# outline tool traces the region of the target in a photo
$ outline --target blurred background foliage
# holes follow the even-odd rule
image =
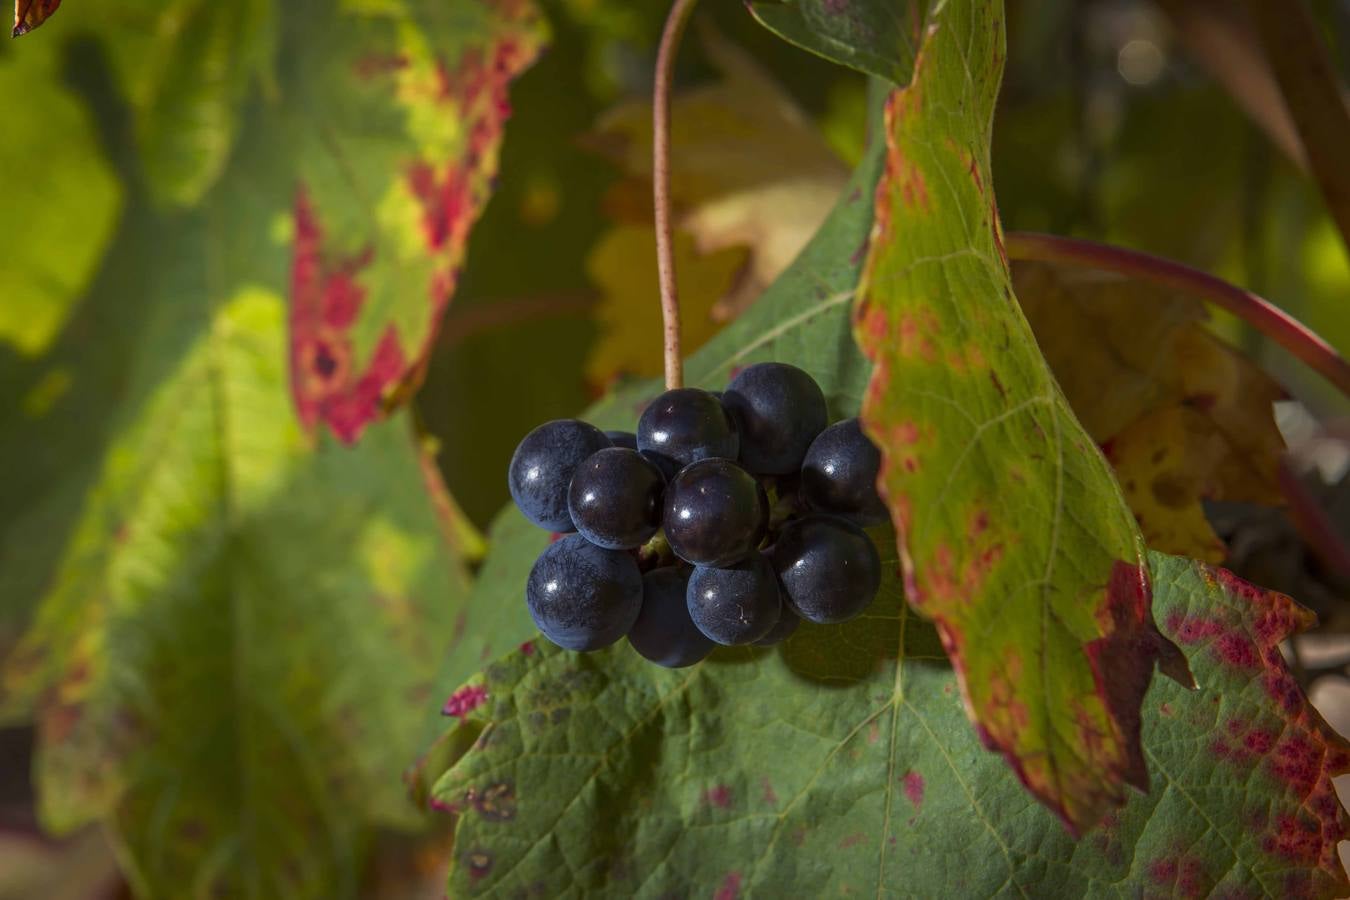
[[[96,389],[82,393],[84,441],[51,433],[42,416],[71,389],[61,336],[77,329],[123,347],[145,325],[133,295],[117,310],[81,308],[92,285],[116,289],[120,259],[150,259],[169,234],[117,238],[118,224],[148,216],[145,204],[189,205],[207,191],[231,157],[242,98],[269,89],[277,38],[272,2],[71,0],[41,32],[0,48],[0,88],[10,100],[0,138],[0,170],[8,174],[0,231],[0,457],[11,462],[0,491],[2,552],[25,555],[25,566],[0,566],[0,656],[22,634],[100,465],[112,392],[144,390],[158,378],[116,352],[91,367]],[[1009,61],[995,129],[994,173],[1004,229],[1055,231],[1141,248],[1207,269],[1269,298],[1350,352],[1350,261],[1342,238],[1288,140],[1289,126],[1260,78],[1232,76],[1259,69],[1216,19],[1182,3],[1133,0],[1009,2]],[[452,496],[481,530],[506,501],[505,466],[516,441],[539,421],[573,414],[617,382],[660,372],[658,312],[650,214],[646,106],[663,3],[616,0],[542,0],[552,39],[540,59],[515,84],[495,195],[470,236],[467,262],[414,406]],[[826,213],[864,146],[866,84],[862,77],[792,48],[754,23],[739,4],[706,3],[680,57],[675,110],[674,185],[688,354],[730,320],[787,264]],[[31,728],[19,721],[0,733],[0,897],[115,896],[127,890],[96,833],[58,844],[37,835],[29,779]],[[1210,325],[1265,367],[1300,402],[1282,418],[1316,498],[1344,525],[1350,518],[1342,485],[1347,464],[1345,403],[1317,378],[1237,320],[1215,313]],[[1210,518],[1252,578],[1311,602],[1327,620],[1341,619],[1342,580],[1305,547],[1284,515],[1211,504]],[[366,877],[368,894],[440,896],[444,853],[400,838],[379,838]],[[1350,2],[1320,0],[1310,4],[1343,79],[1350,70]],[[109,46],[89,36],[115,21],[119,34],[143,32],[144,41]],[[133,161],[136,145],[158,149]]]

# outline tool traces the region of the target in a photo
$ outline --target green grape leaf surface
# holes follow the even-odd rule
[[[986,746],[1003,753],[1030,791],[1060,815],[1071,830],[1082,834],[1125,799],[1127,784],[1147,791],[1149,775],[1140,740],[1140,705],[1158,659],[1175,659],[1176,649],[1162,638],[1153,622],[1143,539],[1105,458],[1074,416],[1013,294],[992,188],[989,158],[992,120],[1005,54],[1002,4],[955,0],[933,11],[912,83],[891,93],[885,113],[886,163],[876,194],[876,215],[854,314],[857,342],[874,367],[862,408],[863,425],[882,451],[881,490],[895,522],[906,596],[916,611],[934,622],[956,669],[971,720]]]

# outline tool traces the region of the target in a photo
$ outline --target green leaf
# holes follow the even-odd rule
[[[603,891],[630,896],[995,896],[1338,896],[1349,887],[1336,852],[1348,826],[1331,781],[1350,762],[1350,748],[1312,711],[1280,657],[1277,642],[1309,615],[1287,599],[1191,561],[1152,555],[1157,608],[1169,637],[1187,646],[1201,688],[1195,692],[1160,678],[1146,697],[1144,729],[1154,787],[1109,816],[1095,835],[1076,842],[1049,811],[1029,797],[999,758],[983,750],[964,720],[958,686],[934,628],[910,612],[894,577],[865,616],[839,627],[805,626],[779,650],[722,650],[697,667],[671,671],[652,666],[625,645],[587,656],[537,646],[494,663],[475,683],[486,699],[474,716],[483,734],[434,789],[440,803],[459,812],[449,896],[525,893],[540,883],[556,894]]]
[[[121,207],[122,189],[104,156],[91,118],[70,89],[55,78],[58,60],[54,45],[43,39],[0,54],[0,95],[16,99],[5,112],[5,139],[0,144],[0,170],[12,174],[6,181],[3,215],[0,219],[0,246],[6,247],[9,260],[0,270],[0,347],[7,343],[24,356],[33,356],[45,350],[66,320],[75,301],[86,288],[109,241]]]
[[[875,366],[862,409],[864,425],[883,452],[881,486],[896,526],[907,596],[916,611],[935,622],[958,674],[968,711],[986,745],[1003,753],[1030,790],[1080,833],[1125,799],[1126,783],[1147,791],[1148,775],[1139,738],[1139,707],[1157,659],[1166,648],[1151,619],[1143,540],[1107,463],[1071,411],[1013,294],[992,192],[989,159],[991,126],[1005,52],[1002,4],[955,0],[937,11],[912,84],[892,94],[886,110],[887,158],[855,319],[859,345]]]
[[[914,68],[924,24],[934,3],[930,0],[880,3],[863,0],[754,0],[749,7],[752,14],[765,26],[787,41],[835,62],[900,85],[908,84]]]
[[[85,0],[78,23],[92,28],[107,52],[132,113],[134,131],[146,180],[157,204],[188,207],[198,202],[223,174],[242,124],[246,99],[259,80],[275,87],[272,69],[278,36],[277,5],[273,0],[242,0],[226,4],[205,0]]]

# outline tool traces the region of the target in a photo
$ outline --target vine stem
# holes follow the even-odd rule
[[[674,63],[680,41],[697,0],[675,0],[667,16],[657,53],[653,99],[653,194],[658,277],[663,320],[665,381],[667,389],[683,387],[680,314],[673,248],[670,202],[670,97]]]
[[[1206,300],[1242,319],[1277,343],[1326,379],[1346,396],[1350,398],[1350,363],[1311,329],[1263,298],[1202,271],[1163,257],[1092,241],[1033,232],[1008,232],[1003,241],[1009,259],[1075,264],[1114,272],[1174,289]]]

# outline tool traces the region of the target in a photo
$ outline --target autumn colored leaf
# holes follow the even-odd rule
[[[887,165],[876,194],[876,217],[855,313],[858,344],[875,366],[862,409],[863,424],[883,451],[882,489],[896,525],[907,596],[915,611],[934,621],[957,671],[969,713],[985,745],[1004,754],[1027,787],[1079,834],[1124,801],[1126,784],[1147,791],[1150,780],[1139,736],[1139,707],[1160,653],[1169,648],[1153,624],[1143,542],[1106,462],[1071,411],[1016,302],[1001,242],[989,168],[990,127],[1005,53],[1001,3],[951,2],[935,11],[912,83],[892,95],[886,107]]]
[[[390,10],[315,2],[282,6],[286,78],[272,97],[259,96],[220,177],[190,209],[167,209],[140,178],[125,180],[126,210],[92,283],[70,286],[78,301],[48,348],[38,356],[0,356],[4,380],[24,402],[0,410],[0,461],[23,476],[0,484],[0,604],[3,640],[30,594],[42,598],[34,620],[3,666],[3,718],[37,720],[36,774],[41,822],[59,832],[94,821],[109,829],[136,892],[172,896],[184,890],[244,897],[342,895],[358,879],[373,828],[421,826],[396,776],[420,747],[420,708],[433,703],[432,674],[459,646],[454,624],[469,591],[465,561],[476,543],[406,413],[371,427],[355,449],[304,431],[294,412],[287,370],[287,323],[298,182],[329,197],[313,211],[344,208],[333,192],[361,185],[311,174],[333,156],[313,141],[343,148],[351,177],[389,164],[375,119],[328,89],[358,60],[416,38],[415,24],[444,30],[422,35],[449,47],[464,21],[511,30],[498,12],[464,0],[448,21],[444,3]],[[52,190],[53,216],[78,217],[89,199]],[[31,88],[51,95],[64,74],[51,66]],[[432,125],[451,131],[463,124],[441,116]]]
[[[12,37],[19,37],[44,23],[60,6],[61,0],[15,0],[15,15]]]
[[[1206,520],[1201,500],[1225,500],[1281,505],[1276,469],[1285,444],[1274,420],[1273,404],[1285,393],[1268,375],[1205,328],[1206,312],[1199,300],[1093,270],[1018,261],[1012,267],[1015,290],[1041,348],[1069,402],[1089,435],[1103,447],[1150,548],[1219,563],[1226,550]]]
[[[649,224],[616,224],[601,236],[587,257],[587,271],[601,293],[594,314],[600,333],[586,358],[586,380],[600,392],[620,376],[652,377],[661,369],[661,312],[653,292],[657,277],[653,227]],[[674,251],[680,286],[683,346],[693,349],[703,345],[719,330],[711,312],[715,301],[724,295],[745,263],[745,251],[735,248],[707,254],[699,253],[687,232],[676,230],[673,235]]]
[[[301,153],[294,207],[294,249],[291,290],[291,377],[296,406],[307,429],[321,422],[349,444],[392,403],[404,401],[421,377],[438,326],[459,276],[469,230],[485,204],[495,172],[502,131],[510,110],[508,90],[511,79],[531,62],[540,47],[542,23],[526,1],[490,5],[462,0],[454,16],[397,13],[397,29],[381,42],[361,33],[339,48],[317,78],[303,85],[298,101],[315,109],[328,110],[349,132],[318,129],[295,136],[310,151]]]
[[[1350,749],[1307,705],[1276,645],[1309,616],[1293,602],[1191,561],[1150,554],[1157,612],[1166,634],[1187,650],[1200,690],[1158,679],[1143,704],[1143,731],[1154,785],[1148,794],[1134,794],[1083,841],[1069,836],[1051,813],[1031,799],[998,758],[984,751],[964,720],[959,687],[936,630],[909,610],[894,576],[865,617],[839,627],[804,627],[779,650],[726,649],[689,670],[659,670],[624,645],[594,654],[573,654],[535,642],[494,663],[466,687],[479,699],[465,715],[478,737],[434,788],[439,807],[459,813],[449,896],[512,894],[543,883],[556,893],[603,891],[635,896],[1038,896],[1048,889],[1061,896],[1338,896],[1350,889],[1335,850],[1348,825],[1331,780],[1348,767]]]
[[[679,92],[672,100],[671,192],[676,211],[676,246],[686,353],[696,351],[722,324],[738,315],[788,266],[825,219],[847,179],[848,172],[798,105],[753,59],[710,28],[703,32],[703,46],[722,77],[716,83]],[[606,113],[585,143],[614,162],[625,177],[611,192],[607,205],[617,223],[601,238],[587,260],[587,271],[601,290],[597,312],[602,331],[586,362],[589,382],[604,386],[617,374],[650,377],[661,369],[659,305],[651,301],[656,280],[651,203],[651,110],[648,102],[627,102]]]

